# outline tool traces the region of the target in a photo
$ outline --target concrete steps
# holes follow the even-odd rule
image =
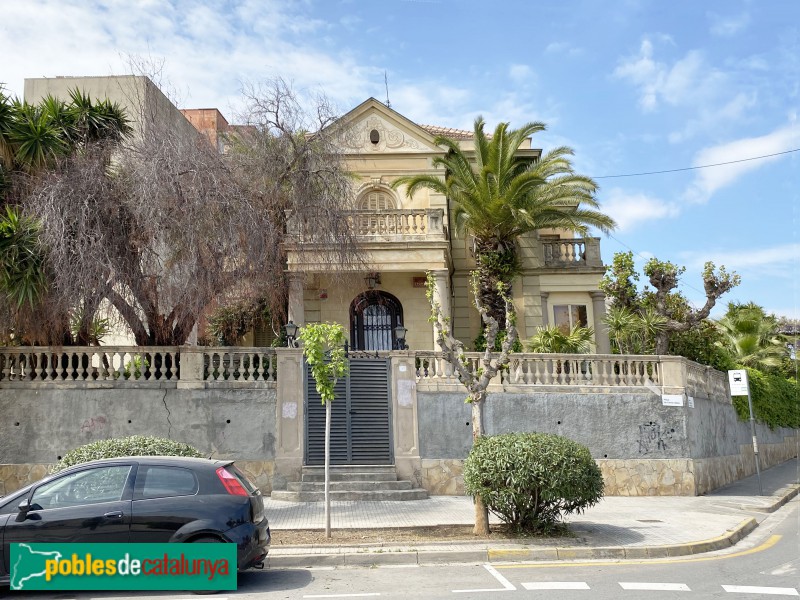
[[[394,466],[351,465],[330,467],[330,496],[332,501],[396,501],[425,499],[429,496],[426,490],[413,487],[410,481],[398,480]],[[303,467],[300,482],[289,482],[286,490],[274,490],[271,495],[271,499],[300,502],[315,502],[324,500],[324,467],[319,466]]]

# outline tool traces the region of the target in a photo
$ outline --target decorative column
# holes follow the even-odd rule
[[[588,293],[592,299],[594,319],[594,325],[597,354],[610,354],[611,352],[608,330],[604,320],[606,314],[605,301],[605,294],[601,291],[593,291]]]
[[[449,270],[437,270],[432,272],[434,279],[434,283],[433,300],[439,304],[442,318],[447,320],[448,324],[445,326],[452,334],[453,326],[451,308],[450,285],[449,274]],[[441,351],[442,349],[437,342],[437,335],[435,327],[433,333],[434,348]]]
[[[549,308],[548,304],[549,292],[542,292],[541,295],[542,327],[547,327],[549,322]]]
[[[288,296],[288,319],[297,325],[305,325],[304,314],[304,274],[300,272],[288,272],[289,285]]]

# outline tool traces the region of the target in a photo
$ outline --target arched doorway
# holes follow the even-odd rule
[[[403,323],[403,317],[402,306],[399,300],[391,294],[376,290],[369,290],[356,297],[351,304],[350,310],[351,324],[351,345],[354,350],[360,350],[371,351],[396,349],[397,343],[394,332],[395,327]]]

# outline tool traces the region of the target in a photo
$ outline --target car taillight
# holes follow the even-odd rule
[[[228,493],[232,495],[249,496],[248,492],[242,485],[235,476],[227,471],[225,467],[221,467],[216,470],[216,472],[219,478]]]

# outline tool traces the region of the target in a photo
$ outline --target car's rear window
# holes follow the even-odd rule
[[[250,482],[248,478],[237,468],[233,464],[229,464],[225,468],[230,474],[234,475],[237,479],[250,494],[254,494],[257,490],[256,486]]]
[[[140,466],[137,476],[136,491],[136,497],[143,498],[156,498],[193,495],[198,492],[198,483],[195,474],[188,469],[179,467],[157,466]]]

